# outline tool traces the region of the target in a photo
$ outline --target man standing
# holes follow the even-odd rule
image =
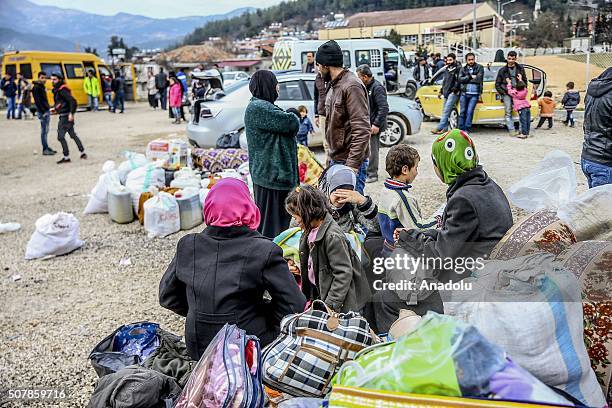
[[[115,95],[114,94],[113,108],[110,112],[116,113],[117,108],[121,108],[119,113],[124,113],[125,91],[125,80],[123,74],[119,69],[115,73],[115,77],[112,82],[112,89]]]
[[[413,71],[413,78],[417,83],[419,87],[425,84],[427,80],[431,77],[430,74],[430,69],[425,58],[419,56],[417,65]]]
[[[7,113],[6,118],[9,119],[15,119],[15,118],[17,87],[13,78],[9,73],[2,78],[0,82],[0,86],[7,100]]]
[[[456,62],[455,54],[451,53],[446,57],[446,66],[443,75],[443,84],[438,97],[444,97],[445,99],[442,115],[438,126],[430,132],[434,134],[440,134],[445,132],[448,130],[449,122],[449,117],[452,111],[456,106],[459,99],[459,91],[458,74],[460,67]]]
[[[503,98],[506,125],[509,133],[513,134],[515,131],[514,122],[512,117],[513,113],[512,97],[507,93],[507,79],[510,78],[513,89],[516,87],[517,79],[517,75],[520,74],[524,81],[527,77],[524,68],[516,62],[517,58],[517,53],[513,50],[508,52],[506,60],[507,60],[506,66],[502,67],[498,72],[495,83],[495,87],[498,93]]]
[[[154,109],[154,111],[157,107],[158,92],[156,87],[155,78],[152,72],[153,71],[149,71],[147,75],[148,75],[146,86],[147,91],[148,95],[148,100],[150,107]]]
[[[55,155],[57,152],[48,146],[47,139],[50,122],[50,108],[45,87],[46,79],[46,73],[42,70],[38,75],[38,81],[34,81],[33,91],[32,91],[37,113],[41,126],[41,134],[42,154],[46,156]]]
[[[164,68],[160,67],[160,71],[155,77],[155,84],[160,96],[160,105],[162,110],[166,110],[167,106],[167,85],[168,81],[167,76],[164,72]]]
[[[316,56],[317,66],[324,80],[328,83],[325,107],[326,117],[326,137],[330,151],[330,164],[339,163],[344,164],[352,169],[357,175],[357,183],[356,190],[363,194],[369,153],[370,125],[367,92],[362,82],[352,73],[347,69],[343,68],[343,54],[339,45],[335,41],[330,40],[319,47]]]
[[[21,119],[23,114],[25,119],[27,119],[27,112],[25,109],[26,106],[29,106],[28,102],[29,94],[28,90],[29,84],[20,71],[17,75],[16,85],[17,91],[16,99],[17,109],[17,115],[16,119]]]
[[[588,182],[589,188],[612,183],[612,67],[605,70],[601,75],[590,82],[585,99],[584,130],[585,135],[582,152],[581,165]]]
[[[368,65],[362,65],[357,68],[357,74],[359,78],[365,85],[368,95],[371,128],[370,145],[370,152],[369,163],[367,169],[367,174],[366,183],[370,183],[378,181],[380,134],[385,131],[387,118],[389,107],[387,100],[387,94],[384,86],[373,77],[373,73]]]
[[[482,93],[483,87],[484,69],[482,65],[475,62],[475,54],[471,52],[465,55],[467,64],[460,70],[458,81],[459,80],[461,90],[460,103],[459,129],[465,131],[470,132],[475,108]]]
[[[113,110],[112,95],[113,97],[112,82],[113,80],[110,74],[108,75],[103,75],[102,78],[102,88],[104,101],[108,104],[109,112],[112,112]]]
[[[325,167],[329,166],[329,146],[325,135],[326,119],[325,104],[327,89],[327,84],[318,70],[315,78],[314,97],[314,106],[315,124],[323,134],[323,144],[325,155]]]
[[[315,72],[315,68],[314,53],[312,52],[308,52],[306,58],[307,56],[307,61],[305,65],[303,66],[302,71],[304,73],[313,73]]]
[[[440,53],[436,53],[434,59],[432,70],[434,74],[445,66],[445,60],[442,58]]]
[[[74,130],[74,117],[77,107],[77,103],[70,90],[64,82],[64,79],[61,73],[53,73],[51,77],[53,86],[54,101],[55,105],[53,109],[59,116],[58,129],[58,139],[62,147],[63,153],[63,158],[56,163],[62,164],[71,162],[68,145],[65,139],[66,132],[74,140],[81,154],[80,159],[87,159],[87,155],[81,141]]]
[[[100,93],[100,86],[99,82],[97,78],[94,74],[94,70],[88,70],[87,75],[85,79],[83,84],[85,93],[87,94],[88,99],[89,109],[93,111],[98,111],[98,100]]]

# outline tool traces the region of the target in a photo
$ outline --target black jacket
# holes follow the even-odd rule
[[[413,230],[401,233],[399,245],[416,253],[424,254],[425,258],[439,258],[443,259],[474,258],[488,256],[495,246],[512,226],[513,222],[510,206],[503,191],[487,174],[480,165],[475,168],[459,176],[453,184],[447,189],[447,203],[443,216],[443,227],[439,230],[427,230],[420,233]],[[448,270],[444,270],[437,278],[441,281],[457,280],[465,277]]]
[[[35,104],[37,111],[44,115],[46,113],[51,109],[48,101],[47,94],[44,84],[38,81],[34,81],[34,85],[32,91],[33,96]]]
[[[495,87],[497,91],[500,95],[507,95],[507,88],[506,90],[507,84],[506,79],[510,77],[510,72],[507,65],[499,69],[496,79],[495,83]],[[527,79],[525,71],[523,66],[517,63],[516,64],[517,69],[516,73],[521,75],[524,83],[526,83]]]
[[[564,108],[568,110],[571,110],[576,109],[577,106],[580,102],[580,96],[579,92],[575,91],[567,91],[564,95],[561,102]]]
[[[161,280],[159,288],[160,305],[186,317],[185,334],[187,349],[192,359],[199,360],[208,345],[225,323],[233,323],[251,335],[257,335],[264,347],[276,337],[281,319],[286,315],[304,311],[305,300],[282,255],[282,249],[257,232],[244,227],[219,227],[209,226],[202,233],[185,235],[179,242],[175,256]],[[265,303],[263,297],[266,290],[272,299],[270,303]]]
[[[118,76],[112,80],[111,87],[113,92],[118,93],[124,93],[125,91],[125,80],[122,76]]]
[[[483,89],[484,67],[476,62],[473,67],[472,74],[470,74],[469,70],[470,68],[468,64],[462,67],[459,73],[458,80],[460,84],[460,88],[462,93],[467,92],[467,84],[474,84],[478,86],[478,93],[482,94]],[[475,75],[476,77],[474,80],[471,75]]]
[[[15,97],[17,94],[17,86],[15,81],[11,76],[8,80],[4,78],[3,77],[0,81],[0,87],[4,93],[5,97]]]
[[[375,79],[373,77],[366,87],[368,94],[368,98],[370,113],[370,124],[379,127],[381,133],[386,129],[387,121],[387,117],[389,110],[389,106],[387,100],[387,95],[385,87]]]
[[[459,94],[459,87],[458,76],[461,65],[456,63],[450,66],[446,65],[444,68],[443,79],[443,83],[441,93],[446,99],[451,93]]]
[[[584,131],[584,140],[582,154],[583,159],[612,167],[612,68],[608,68],[598,77],[590,82],[585,100]]]
[[[413,76],[414,80],[420,83],[427,80],[431,77],[430,72],[430,68],[427,64],[422,66],[424,69],[424,76],[425,77],[421,78],[420,71],[421,65],[417,64],[414,69],[413,72]]]
[[[156,88],[159,90],[164,89],[167,87],[168,79],[166,73],[162,72],[159,73],[155,75],[155,80]]]
[[[55,108],[56,113],[61,116],[65,116],[70,113],[74,114],[77,108],[77,104],[76,100],[72,95],[70,90],[63,81],[58,83],[53,89]]]

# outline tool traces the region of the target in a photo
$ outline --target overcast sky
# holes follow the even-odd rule
[[[280,3],[281,0],[180,0],[176,1],[166,0],[30,0],[37,4],[51,5],[63,8],[70,8],[103,15],[111,15],[122,12],[147,16],[157,18],[178,17],[183,16],[221,14],[242,7],[258,7],[263,8]]]

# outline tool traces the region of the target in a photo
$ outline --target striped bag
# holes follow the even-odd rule
[[[322,301],[318,300],[304,313],[286,316],[281,323],[281,335],[263,350],[263,373],[264,383],[271,388],[294,396],[311,397],[320,397],[329,392],[331,379],[343,363],[353,359],[356,353],[378,341],[365,318],[357,313],[338,314],[332,311]],[[318,310],[313,307],[321,304],[325,310]]]

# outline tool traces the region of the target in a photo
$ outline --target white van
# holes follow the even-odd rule
[[[336,40],[343,51],[344,57],[344,66],[354,72],[359,65],[366,64],[370,66],[375,78],[385,86],[389,94],[403,94],[411,99],[415,97],[417,89],[417,85],[412,76],[414,57],[406,54],[403,49],[395,47],[388,39],[356,39],[354,40]],[[304,40],[288,39],[277,41],[274,47],[272,62],[272,70],[303,70],[306,64],[307,54],[310,52],[315,53],[319,46],[327,41],[321,40]]]

